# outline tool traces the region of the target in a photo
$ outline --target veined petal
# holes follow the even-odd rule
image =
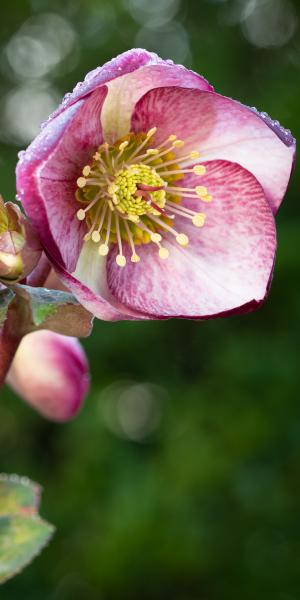
[[[106,135],[115,135],[119,137],[127,133],[125,122],[130,126],[130,115],[136,101],[148,90],[163,85],[175,85],[213,91],[213,87],[203,77],[181,65],[176,65],[170,60],[163,60],[157,54],[138,48],[123,53],[87,74],[84,81],[78,83],[72,93],[66,95],[61,105],[54,114],[58,114],[97,88],[109,83],[109,94],[105,111],[104,128]]]
[[[65,421],[74,417],[81,407],[89,387],[88,363],[83,349],[77,339],[60,335],[45,330],[27,334],[21,342],[14,359],[8,375],[7,381],[18,395],[24,399],[43,416],[54,421]]]
[[[103,140],[100,121],[101,108],[107,91],[104,86],[48,122],[36,139],[29,147],[19,162],[17,169],[17,187],[20,198],[25,209],[40,237],[47,252],[61,264],[72,270],[76,263],[82,244],[84,228],[75,217],[77,205],[74,195],[76,187],[76,179],[80,174],[82,168],[93,152]]]
[[[115,253],[110,254],[108,260],[108,284],[111,291],[119,301],[131,308],[145,313],[153,318],[181,317],[200,318],[207,318],[231,312],[238,313],[243,311],[246,305],[255,309],[266,296],[273,268],[276,245],[276,236],[273,216],[261,186],[253,176],[239,165],[225,161],[206,162],[207,174],[202,180],[213,196],[213,202],[204,205],[207,217],[204,227],[198,230],[185,219],[176,219],[176,228],[189,236],[190,244],[185,248],[178,247],[170,238],[164,244],[170,252],[169,258],[163,262],[159,257],[153,245],[139,248],[141,260],[138,264],[132,265],[129,260],[123,269],[118,269],[115,262]],[[184,205],[199,211],[200,200],[185,200]],[[184,183],[195,185],[195,176],[187,176]]]
[[[106,267],[107,259],[100,256],[93,242],[86,242],[83,247],[79,257],[76,269],[71,275],[58,266],[55,267],[58,276],[63,283],[76,297],[81,304],[94,315],[101,320],[110,321],[145,319],[148,317],[139,314],[137,311],[121,304],[112,294],[107,285],[107,271]]]
[[[238,102],[215,93],[188,89],[166,87],[152,90],[145,94],[136,105],[132,118],[132,127],[134,131],[146,131],[157,125],[156,144],[162,141],[170,134],[175,134],[186,142],[181,152],[185,153],[194,150],[200,151],[202,160],[222,159],[238,163],[252,173],[262,185],[273,212],[277,210],[283,198],[290,178],[295,152],[295,142],[290,133],[277,126],[269,119],[264,119],[257,113]]]

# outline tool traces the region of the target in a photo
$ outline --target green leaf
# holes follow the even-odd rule
[[[49,540],[53,533],[54,529],[52,525],[41,519],[37,513],[40,498],[41,488],[36,484],[31,482],[26,478],[21,478],[17,476],[0,475],[0,583],[2,583],[17,573],[27,565],[41,550]]]
[[[41,490],[40,486],[32,482],[26,478],[21,478],[17,476],[13,475],[8,476],[0,473],[0,517],[8,514],[12,514],[22,512],[35,512],[39,505]]]
[[[7,313],[9,306],[15,295],[13,291],[7,288],[3,288],[2,290],[0,287],[0,329],[5,321]]]
[[[77,337],[86,337],[91,334],[93,317],[85,308],[83,308],[72,294],[61,291],[44,288],[38,288],[21,285],[15,285],[14,290],[18,298],[19,308],[23,308],[23,320],[24,334],[41,329],[49,329],[63,335],[67,335]]]

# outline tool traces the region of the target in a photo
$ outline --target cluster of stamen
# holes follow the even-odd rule
[[[81,221],[85,221],[88,229],[84,241],[92,240],[98,247],[99,254],[106,257],[112,244],[117,244],[118,248],[116,262],[121,267],[126,266],[126,258],[123,251],[123,242],[129,244],[131,251],[131,261],[136,264],[140,259],[136,249],[140,244],[152,243],[157,245],[159,257],[165,260],[169,255],[169,251],[163,244],[164,235],[169,232],[180,246],[187,246],[189,242],[188,236],[174,227],[177,217],[184,217],[191,221],[195,227],[202,227],[205,222],[205,213],[192,210],[184,206],[182,202],[186,197],[209,202],[213,199],[206,187],[200,185],[190,188],[174,185],[176,181],[182,179],[186,173],[194,173],[200,178],[207,170],[200,164],[187,168],[181,168],[180,164],[199,159],[199,152],[193,151],[184,156],[177,157],[176,150],[184,146],[184,142],[171,135],[157,147],[148,147],[158,128],[154,127],[145,134],[130,134],[112,146],[105,143],[100,146],[94,155],[91,164],[84,166],[82,174],[77,180],[76,199],[84,206],[77,211],[77,218]]]

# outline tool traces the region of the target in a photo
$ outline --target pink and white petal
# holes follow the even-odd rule
[[[71,269],[76,263],[81,247],[85,228],[76,218],[77,203],[74,196],[76,185],[76,179],[84,166],[91,158],[94,151],[103,140],[100,119],[101,110],[107,90],[104,86],[69,108],[64,112],[48,122],[36,139],[22,156],[17,167],[17,190],[25,210],[38,233],[47,251],[55,260]]]
[[[143,49],[137,48],[123,53],[101,66],[93,70],[87,74],[84,81],[78,83],[72,93],[66,94],[61,105],[54,114],[58,114],[97,88],[105,84],[109,83],[109,88],[113,81],[122,79],[120,86],[126,94],[126,101],[132,106],[142,94],[152,87],[164,85],[177,85],[199,89],[213,91],[213,87],[205,80],[205,78],[181,65],[176,65],[170,60],[163,60],[156,54]],[[119,86],[111,87],[110,100],[114,102],[114,92],[119,95],[120,93]],[[122,99],[118,97],[115,105],[121,107],[119,103]],[[139,88],[143,87],[144,91],[136,91],[135,86]]]
[[[201,179],[215,198],[210,205],[203,203],[199,200],[185,200],[185,205],[207,213],[207,221],[202,229],[197,229],[185,218],[175,219],[176,230],[187,233],[191,242],[187,248],[179,247],[168,234],[164,246],[169,249],[170,257],[164,261],[159,258],[154,244],[139,247],[141,261],[137,264],[130,263],[128,248],[126,254],[128,258],[127,265],[121,269],[116,266],[114,253],[110,254],[108,260],[108,286],[118,300],[129,307],[156,318],[180,317],[197,318],[207,318],[232,312],[239,313],[248,308],[255,308],[265,299],[273,269],[276,241],[275,225],[273,216],[261,186],[253,176],[239,165],[225,161],[214,161],[206,163],[207,175]],[[186,178],[187,183],[196,183],[190,179]]]
[[[107,286],[106,265],[106,257],[101,257],[98,252],[97,246],[91,241],[84,244],[77,263],[75,271],[71,274],[64,270],[58,265],[54,265],[55,270],[59,279],[75,296],[81,304],[97,318],[107,321],[134,320],[144,319],[147,317],[139,314],[138,311],[122,305],[111,293]]]
[[[104,103],[101,117],[104,139],[111,144],[131,131],[131,118],[135,105],[142,96],[149,90],[163,86],[169,86],[191,88],[195,88],[199,90],[208,89],[213,90],[203,78],[188,70],[180,66],[163,63],[150,66],[146,66],[126,75],[114,79],[107,84],[108,90],[108,94]]]
[[[89,367],[84,351],[77,339],[60,335],[49,331],[43,330],[26,335],[21,342],[15,356],[7,378],[7,381],[18,395],[19,395],[41,414],[48,419],[55,421],[65,421],[74,417],[81,407],[89,388]]]
[[[166,87],[149,91],[136,105],[132,118],[132,130],[137,131],[147,131],[150,127],[157,126],[158,130],[155,139],[156,144],[165,140],[168,135],[175,134],[185,141],[185,147],[177,151],[181,155],[192,150],[200,151],[202,160],[222,159],[238,163],[254,174],[262,186],[274,213],[277,210],[284,196],[291,174],[295,153],[295,141],[291,134],[258,113],[236,101],[217,94],[203,91]]]

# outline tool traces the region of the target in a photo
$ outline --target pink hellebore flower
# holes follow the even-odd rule
[[[7,381],[18,395],[22,397],[43,416],[51,420],[60,422],[68,420],[74,417],[81,407],[89,387],[88,363],[84,351],[77,339],[60,335],[46,330],[41,330],[27,335],[23,338],[17,351],[7,377]]]
[[[266,115],[216,93],[203,77],[143,50],[137,49],[125,53],[89,74],[64,100],[20,159],[17,170],[18,192],[27,213],[39,234],[46,252],[60,277],[85,307],[101,319],[111,320],[180,317],[207,318],[228,313],[240,313],[257,307],[266,297],[272,274],[276,245],[274,217],[287,188],[294,160],[295,142],[291,134]]]

